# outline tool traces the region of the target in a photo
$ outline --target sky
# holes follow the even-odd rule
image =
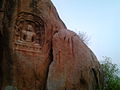
[[[68,29],[69,29],[77,33],[80,31],[81,32],[86,32],[89,38],[90,38],[90,42],[88,45],[92,50],[95,54],[97,56],[98,60],[102,60],[103,58],[101,57],[105,56],[110,57],[112,58],[112,62],[120,65],[120,0],[52,0],[53,3],[57,9],[58,12],[60,17],[66,25]]]

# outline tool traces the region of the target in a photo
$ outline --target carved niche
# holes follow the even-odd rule
[[[16,50],[23,51],[31,52],[35,53],[39,53],[44,42],[44,32],[45,34],[44,27],[44,23],[41,18],[33,14],[24,12],[23,12],[19,13],[19,14],[16,20],[14,32],[14,47]]]

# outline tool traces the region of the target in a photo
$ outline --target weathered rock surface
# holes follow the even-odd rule
[[[61,30],[53,36],[53,52],[54,58],[53,56],[53,61],[50,66],[49,70],[48,81],[47,79],[48,83],[47,84],[48,90],[84,90],[96,90],[96,89],[100,84],[100,75],[99,68],[100,70],[99,64],[96,58],[92,52],[90,50],[79,38],[76,34],[70,31],[66,30]]]
[[[67,30],[66,26],[64,24],[59,17],[56,10],[50,0],[1,0],[0,3],[0,90],[7,90],[11,88],[13,89],[22,90],[95,90],[102,85],[101,82],[101,74],[99,62],[97,60],[95,56],[92,52],[80,39],[74,32]]]

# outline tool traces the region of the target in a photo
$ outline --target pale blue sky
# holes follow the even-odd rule
[[[69,29],[74,31],[77,33],[80,31],[87,32],[90,38],[90,42],[89,46],[96,55],[99,60],[103,57],[101,56],[106,56],[111,57],[114,63],[116,63],[120,64],[120,0],[52,0],[57,9],[58,12],[61,18]]]

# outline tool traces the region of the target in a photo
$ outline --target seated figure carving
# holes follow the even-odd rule
[[[21,32],[21,36],[20,40],[26,42],[34,43],[35,42],[35,38],[36,34],[34,31],[34,27],[33,29],[32,25],[28,24],[27,27],[22,29]]]

